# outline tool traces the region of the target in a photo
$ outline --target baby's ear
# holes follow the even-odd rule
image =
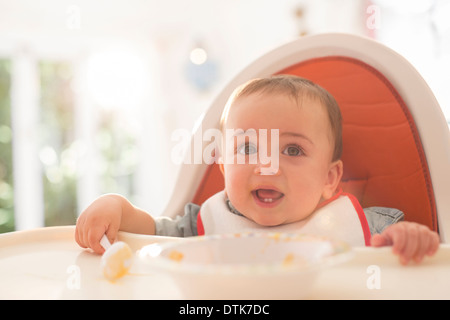
[[[337,188],[341,180],[343,173],[343,163],[340,159],[331,163],[328,171],[328,175],[326,183],[324,187],[322,195],[323,199],[328,199],[332,197],[334,195]]]

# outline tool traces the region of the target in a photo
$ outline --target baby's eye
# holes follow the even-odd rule
[[[237,151],[239,154],[246,155],[253,154],[257,152],[257,147],[252,144],[247,143],[245,144],[244,144],[239,147],[238,147]]]
[[[290,156],[300,156],[304,154],[303,150],[298,146],[296,145],[288,145],[282,152],[282,154]]]

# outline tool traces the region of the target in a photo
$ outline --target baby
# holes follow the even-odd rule
[[[186,205],[185,214],[174,219],[163,217],[154,218],[121,196],[113,194],[104,195],[93,202],[80,216],[77,222],[75,238],[80,246],[90,248],[99,254],[104,251],[99,242],[104,233],[113,242],[119,230],[136,233],[175,236],[192,236],[212,233],[267,229],[279,231],[311,233],[339,238],[353,245],[392,246],[394,253],[399,255],[401,264],[406,264],[411,260],[419,262],[427,255],[433,255],[439,247],[439,236],[424,226],[411,222],[400,221],[404,215],[398,210],[378,207],[362,209],[355,197],[340,191],[339,186],[343,171],[343,164],[340,158],[342,150],[342,131],[340,110],[335,100],[327,91],[310,81],[299,77],[283,75],[253,80],[236,89],[226,105],[221,121],[223,137],[219,162],[225,183],[225,190],[208,199],[201,207],[191,204]],[[267,154],[270,149],[270,162],[258,156],[263,152]]]

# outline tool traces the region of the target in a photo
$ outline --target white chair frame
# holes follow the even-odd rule
[[[450,158],[450,133],[448,125],[440,107],[432,91],[419,73],[405,58],[386,46],[372,39],[355,35],[332,33],[307,36],[281,46],[259,58],[243,70],[223,89],[203,116],[198,127],[194,131],[191,142],[193,144],[195,137],[209,128],[218,128],[222,111],[230,95],[236,87],[249,80],[255,78],[270,76],[288,67],[306,60],[329,56],[342,56],[357,59],[373,67],[386,77],[396,89],[408,107],[416,124],[421,139],[428,164],[434,193],[438,218],[438,225],[442,243],[450,238]],[[170,199],[163,215],[173,217],[183,213],[184,205],[192,200],[206,170],[209,164],[187,164],[182,164]],[[203,141],[203,148],[208,144]]]

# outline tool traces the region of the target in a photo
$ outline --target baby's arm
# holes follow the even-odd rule
[[[87,209],[83,211],[77,221],[75,233],[76,242],[83,248],[91,248],[95,252],[100,254],[104,252],[103,248],[100,244],[100,240],[105,233],[111,243],[116,239],[118,230],[129,232],[144,234],[155,234],[155,226],[153,218],[146,212],[134,206],[125,198],[119,195],[113,194],[108,194],[100,197],[93,202]]]
[[[426,255],[431,256],[438,250],[439,244],[439,237],[437,233],[432,231],[427,227],[418,223],[402,221],[389,226],[380,234],[374,234],[371,240],[371,245],[375,247],[388,246],[392,246],[393,253],[398,255],[401,263],[406,265],[412,260],[417,263],[421,262]]]

